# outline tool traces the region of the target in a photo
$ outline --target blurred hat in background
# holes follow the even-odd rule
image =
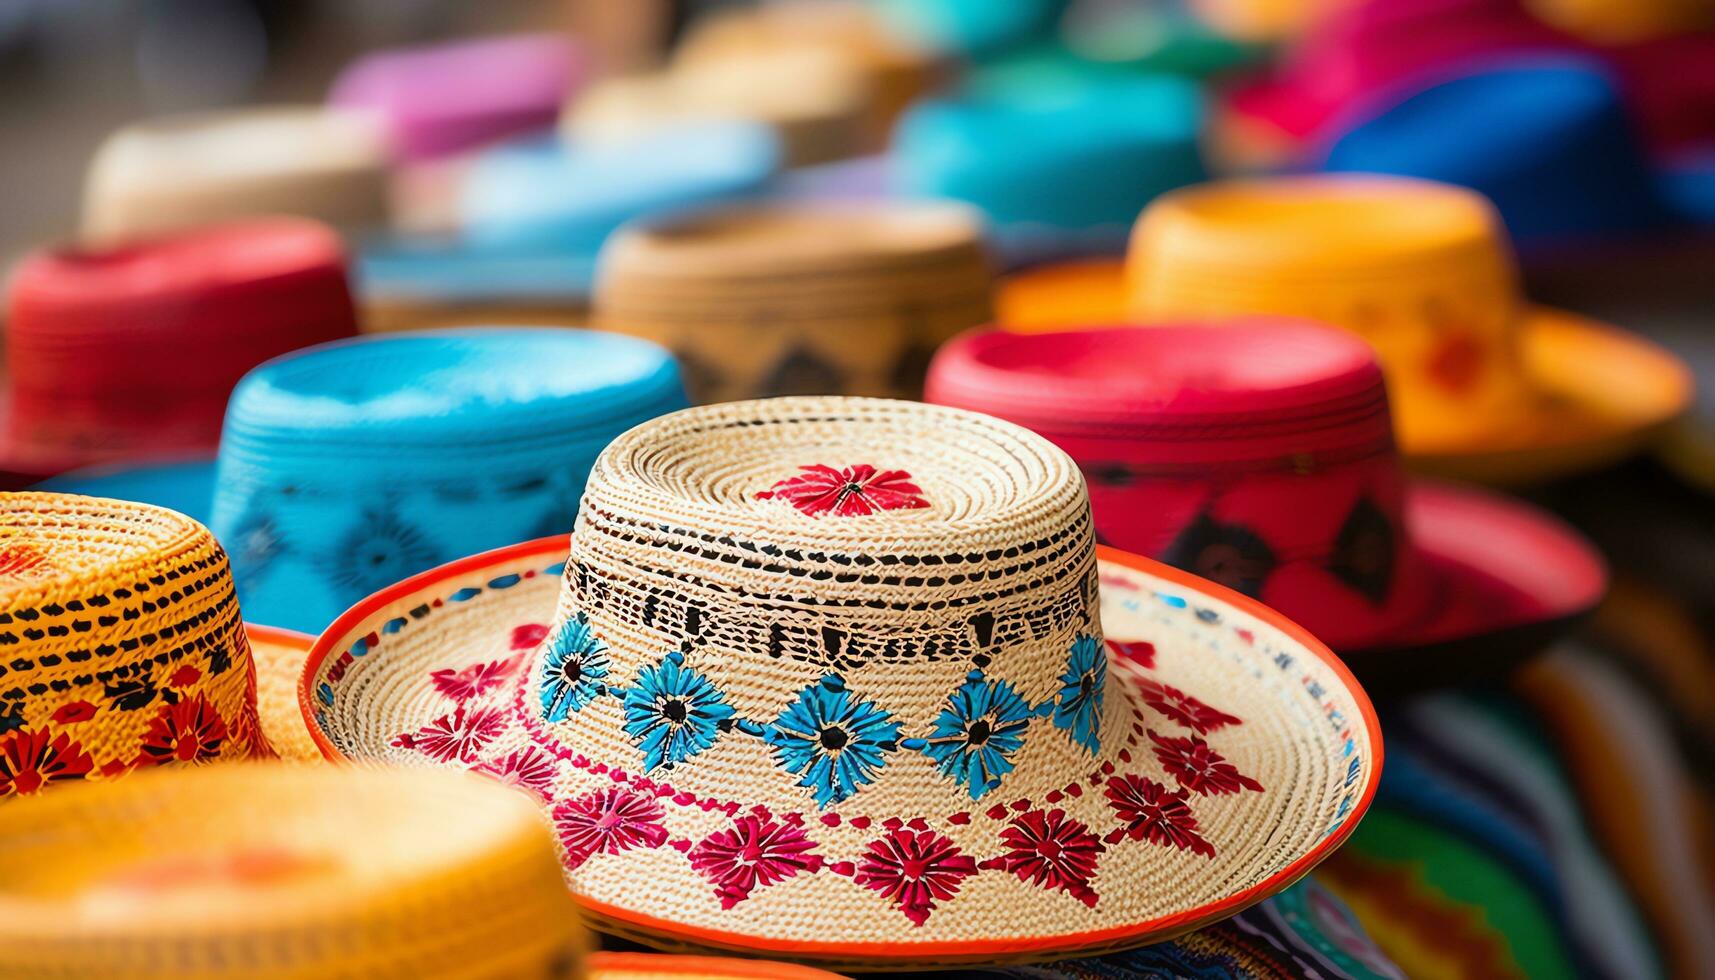
[[[142,504],[53,493],[0,493],[0,638],[8,657],[0,683],[0,803],[70,781],[110,779],[139,768],[273,754],[258,729],[255,670],[226,555],[206,528],[181,514]]]
[[[318,640],[303,682],[304,706],[329,757],[484,769],[537,797],[559,833],[569,881],[596,927],[651,944],[695,943],[875,967],[1015,962],[1133,947],[1226,917],[1287,887],[1341,842],[1363,814],[1380,765],[1375,716],[1363,692],[1328,650],[1275,611],[1183,572],[1095,545],[1084,481],[1065,454],[1034,434],[984,415],[920,403],[856,398],[782,398],[697,407],[645,423],[611,443],[596,465],[574,535],[525,544],[466,559],[390,587],[349,611]]]
[[[230,391],[244,373],[267,359],[297,348],[355,335],[356,324],[340,240],[330,228],[301,218],[266,218],[219,224],[113,246],[48,249],[27,256],[14,270],[9,286],[6,340],[7,387],[0,405],[0,468],[25,484],[71,468],[130,460],[171,458],[213,452]]]
[[[329,96],[330,105],[373,113],[382,121],[394,158],[408,162],[443,157],[505,138],[553,128],[562,104],[583,81],[588,71],[583,52],[568,38],[551,34],[527,34],[458,41],[371,53],[350,64],[335,81]]]
[[[85,239],[108,242],[162,233],[238,217],[281,214],[315,218],[347,231],[368,231],[384,226],[388,215],[385,136],[376,122],[365,114],[313,106],[261,106],[161,117],[129,125],[108,137],[91,161],[84,188],[82,232]]]
[[[1606,589],[1606,573],[1594,548],[1548,514],[1485,493],[1407,478],[1399,464],[1381,371],[1368,345],[1340,330],[1304,321],[1252,317],[1223,324],[1166,324],[1038,334],[978,331],[942,347],[929,371],[928,400],[992,414],[1036,430],[1068,452],[1087,477],[1099,540],[1171,564],[1270,604],[1335,648],[1371,690],[1449,685],[1496,673],[1537,652],[1596,606]]]
[[[992,318],[991,275],[976,214],[957,204],[878,202],[866,205],[768,204],[723,209],[641,223],[618,233],[603,251],[593,313],[596,326],[653,340],[673,349],[684,365],[693,400],[703,402],[792,394],[917,395],[932,350],[951,335]]]
[[[1123,76],[1105,73],[1050,82],[1012,75],[995,76],[960,95],[919,103],[903,117],[893,139],[894,177],[898,190],[905,195],[950,198],[974,204],[987,217],[997,249],[1007,266],[1077,254],[1118,254],[1141,208],[1161,192],[1202,180],[1205,174],[1198,144],[1204,117],[1203,99],[1193,82],[1165,76]]]
[[[599,249],[615,229],[629,220],[754,195],[772,180],[780,167],[780,140],[759,122],[700,122],[605,145],[579,146],[548,138],[511,143],[479,153],[461,173],[450,200],[453,227],[442,235],[405,235],[372,243],[360,253],[357,269],[366,330],[382,331],[491,322],[579,325],[585,320]]]

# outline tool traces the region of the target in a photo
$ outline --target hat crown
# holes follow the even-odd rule
[[[786,810],[815,811],[848,800],[857,810],[892,806],[895,814],[936,800],[955,810],[1002,788],[1023,793],[1043,790],[1099,755],[1105,659],[1096,607],[1094,542],[1083,481],[1069,458],[1046,441],[1008,423],[964,411],[873,399],[793,398],[710,406],[665,416],[617,439],[599,459],[581,508],[555,627],[541,651],[526,701],[553,733],[608,765],[726,798],[753,798]]]
[[[0,765],[0,798],[36,792],[53,781],[113,775],[139,765],[246,755],[260,747],[255,727],[251,657],[225,553],[203,525],[165,508],[58,493],[0,494],[0,636],[9,654],[0,690],[0,741],[12,742],[0,755],[21,762]]]

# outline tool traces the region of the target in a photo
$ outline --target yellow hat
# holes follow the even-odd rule
[[[0,975],[67,978],[384,978],[609,978],[677,975],[796,976],[737,962],[703,961],[696,971],[667,956],[582,964],[587,937],[561,877],[552,838],[528,800],[483,777],[427,770],[335,768],[258,763],[153,773],[106,785],[82,787],[0,810]]]
[[[227,556],[204,526],[171,510],[134,503],[58,493],[0,493],[0,642],[7,658],[0,670],[0,802],[64,782],[109,778],[143,766],[200,762],[271,753],[257,726],[252,653],[240,618]]]
[[[1148,206],[1135,228],[1126,266],[1127,315],[1136,323],[1248,314],[1281,314],[1325,321],[1356,331],[1373,345],[1386,371],[1402,448],[1421,468],[1495,482],[1521,482],[1615,460],[1685,410],[1692,390],[1687,370],[1671,356],[1638,336],[1566,313],[1530,306],[1522,296],[1518,270],[1493,208],[1473,191],[1425,181],[1363,176],[1320,176],[1215,182],[1170,193]]]

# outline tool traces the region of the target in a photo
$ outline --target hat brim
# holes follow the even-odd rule
[[[245,623],[255,669],[258,717],[262,733],[279,757],[292,762],[321,762],[325,758],[311,735],[298,700],[298,686],[315,637],[294,631]]]
[[[1529,307],[1520,328],[1521,360],[1536,397],[1525,400],[1518,417],[1495,419],[1493,429],[1463,428],[1459,441],[1427,445],[1401,441],[1400,449],[1413,469],[1431,475],[1508,487],[1538,483],[1611,464],[1641,449],[1690,407],[1693,394],[1691,374],[1681,359],[1641,336],[1604,323],[1547,307]],[[997,304],[1004,329],[1041,332],[1126,322],[1123,261],[1044,267],[1017,276],[1002,285]],[[1081,290],[1100,298],[1055,302],[1056,291]]]
[[[211,511],[215,481],[216,465],[213,457],[198,457],[180,461],[89,467],[61,473],[36,485],[31,489],[124,500],[164,507],[178,512],[206,525]]]
[[[1571,528],[1535,507],[1471,488],[1415,479],[1405,503],[1409,535],[1434,581],[1434,601],[1416,626],[1384,645],[1340,652],[1367,690],[1379,697],[1498,678],[1540,652],[1592,612],[1608,590],[1607,567],[1593,545]]]
[[[826,971],[791,963],[723,957],[601,951],[590,954],[585,964],[585,975],[593,980],[654,980],[667,977],[694,977],[712,980],[823,980],[837,976]]]
[[[1162,941],[1229,916],[1289,886],[1335,849],[1356,825],[1375,791],[1381,758],[1380,730],[1368,698],[1342,663],[1307,632],[1258,602],[1144,558],[1103,548],[1098,551],[1108,652],[1110,721],[1132,727],[1119,759],[1170,784],[1174,778],[1151,764],[1145,725],[1185,735],[1145,708],[1142,692],[1150,683],[1202,696],[1246,718],[1227,732],[1206,731],[1241,770],[1290,773],[1267,793],[1188,797],[1202,812],[1209,855],[1160,845],[1165,868],[1122,868],[1092,881],[1104,904],[1100,927],[1025,932],[993,909],[941,929],[915,928],[878,894],[857,889],[856,909],[851,908],[853,882],[837,873],[810,875],[728,916],[712,890],[680,856],[661,846],[644,853],[650,875],[677,875],[709,904],[678,919],[651,904],[653,889],[602,893],[570,873],[586,915],[597,928],[661,948],[736,950],[862,970],[979,962],[1026,962],[1097,953]],[[514,734],[527,753],[543,729],[523,705],[530,660],[555,615],[568,541],[558,536],[477,555],[408,579],[355,605],[316,640],[298,694],[313,738],[326,757],[495,769]],[[497,734],[484,761],[480,749],[437,760],[408,734],[447,720],[457,690],[459,718],[506,713],[512,732]],[[740,807],[659,787],[666,828],[682,853],[705,831],[711,808]],[[1084,787],[1080,776],[1046,800],[1102,833],[1119,833],[1100,788],[1112,771],[1104,766]],[[1040,886],[1020,893],[1052,914],[1089,922],[1083,903],[1063,892]],[[566,785],[589,778],[589,761],[568,748],[553,783],[534,788],[540,798],[554,799]],[[985,800],[947,819],[950,825],[1012,818],[1021,802]],[[826,919],[875,916],[888,927],[887,939],[841,940],[853,932]],[[982,891],[1008,902],[1023,876],[997,875]],[[867,823],[819,820],[812,806],[802,826],[864,829]],[[950,901],[926,923],[936,926],[958,915]],[[627,783],[617,771],[597,785]]]

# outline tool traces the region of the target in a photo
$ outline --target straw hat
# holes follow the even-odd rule
[[[1145,323],[1173,318],[1268,314],[1306,317],[1353,329],[1373,345],[1386,372],[1404,453],[1424,469],[1496,482],[1521,483],[1603,464],[1628,454],[1687,407],[1690,379],[1680,362],[1640,337],[1569,313],[1530,306],[1520,293],[1517,269],[1493,211],[1479,195],[1451,186],[1399,178],[1324,176],[1210,183],[1163,196],[1139,218],[1126,263],[1129,309],[1120,318]]]
[[[270,754],[257,729],[253,666],[224,551],[203,526],[171,511],[125,502],[48,493],[0,493],[0,639],[8,655],[0,680],[0,802],[67,781],[107,779],[140,767]]]
[[[789,394],[916,395],[930,352],[947,337],[991,318],[989,270],[976,217],[958,205],[877,203],[863,205],[799,203],[735,208],[646,223],[619,232],[603,251],[594,306],[595,325],[655,340],[673,349],[685,364],[694,402]]]
[[[1337,660],[1305,632],[1254,601],[1143,558],[1095,548],[1083,481],[1070,459],[1037,435],[976,413],[890,400],[788,398],[693,408],[637,427],[608,446],[593,471],[570,547],[552,538],[469,558],[392,586],[349,610],[316,643],[300,689],[307,719],[328,756],[484,769],[536,796],[556,824],[571,883],[599,927],[649,943],[721,946],[872,968],[1053,958],[1155,942],[1225,916],[1288,885],[1337,845],[1364,811],[1381,753],[1370,703]]]
[[[0,975],[62,978],[257,978],[261,980],[332,977],[542,980],[588,976],[595,980],[653,976],[770,977],[828,976],[784,965],[647,956],[584,957],[587,939],[559,875],[551,839],[529,803],[487,780],[445,772],[246,764],[207,770],[151,773],[109,785],[82,787],[0,810]]]
[[[133,238],[244,216],[290,213],[320,219],[344,229],[364,229],[383,225],[387,214],[384,139],[378,128],[363,114],[306,106],[272,106],[163,117],[135,124],[117,131],[102,144],[91,163],[84,191],[82,232],[86,238],[104,240]]]
[[[217,226],[110,249],[65,248],[35,252],[18,265],[9,284],[5,360],[10,378],[0,400],[0,469],[27,483],[70,468],[120,460],[213,451],[228,395],[241,375],[259,362],[296,348],[352,335],[357,331],[339,239],[325,226],[298,219],[264,219]]]
[[[1200,574],[1277,608],[1340,652],[1370,689],[1437,686],[1499,671],[1536,652],[1595,606],[1606,589],[1606,573],[1594,548],[1566,526],[1532,508],[1472,490],[1406,478],[1397,460],[1381,370],[1363,341],[1330,327],[1298,321],[1256,319],[1222,324],[1124,328],[1030,335],[991,331],[969,333],[944,346],[931,367],[927,396],[933,402],[993,413],[1044,434],[1071,455],[1088,477],[1098,539]]]
[[[612,145],[572,146],[551,139],[508,144],[477,155],[460,180],[455,205],[457,232],[450,238],[411,236],[375,242],[361,252],[357,266],[367,331],[386,331],[490,322],[572,326],[585,324],[598,250],[616,228],[633,219],[744,197],[766,186],[780,167],[779,139],[762,124],[732,121],[687,126]]]
[[[1137,214],[1155,195],[1205,178],[1198,142],[1204,116],[1202,96],[1192,81],[1168,76],[1109,74],[1076,80],[1029,78],[918,104],[905,115],[896,131],[893,148],[899,185],[909,194],[966,200],[988,217],[999,250],[1009,265],[1075,254],[1119,253]]]
[[[328,101],[336,106],[376,113],[386,128],[394,156],[407,161],[422,161],[462,151],[512,135],[553,128],[562,103],[588,71],[581,51],[567,38],[552,34],[520,34],[380,51],[366,55],[349,65],[333,84]]]

